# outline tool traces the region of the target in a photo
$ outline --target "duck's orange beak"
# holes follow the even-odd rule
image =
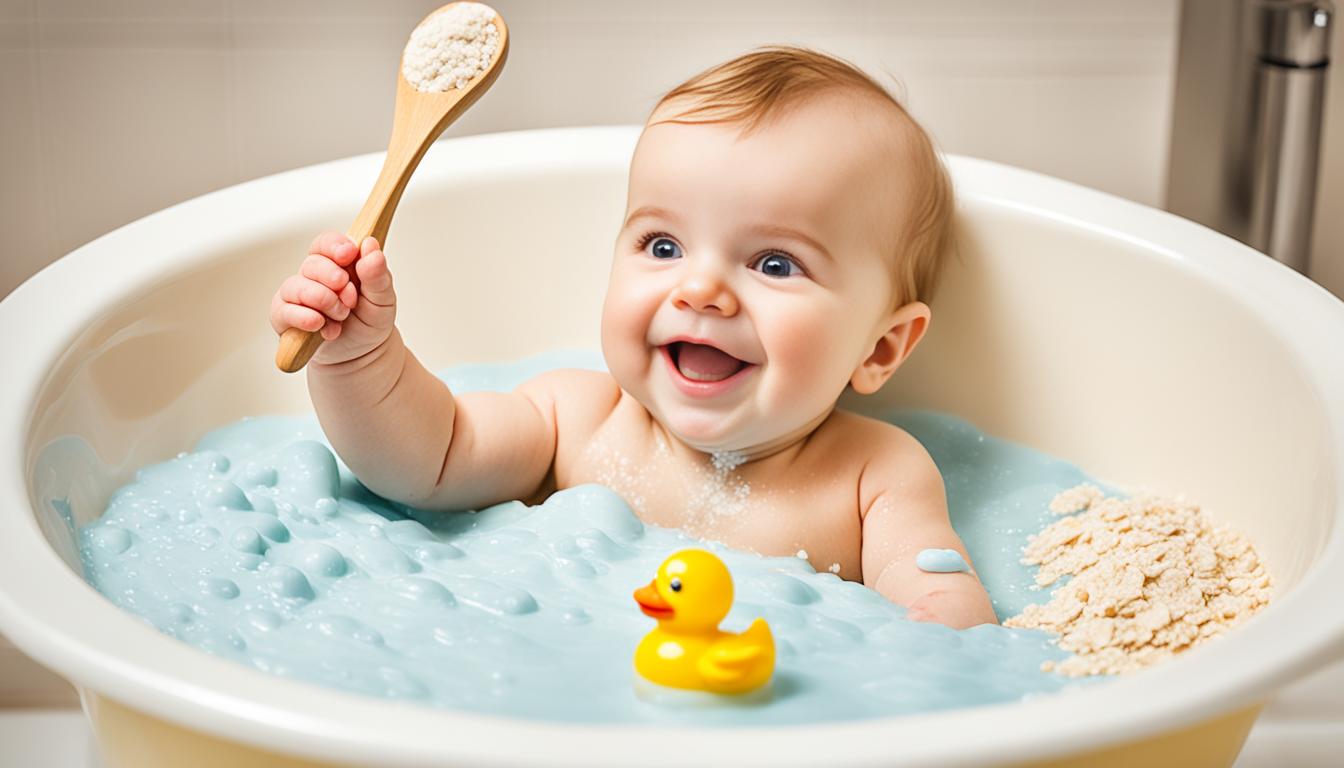
[[[634,591],[633,595],[641,610],[646,615],[659,620],[669,619],[674,615],[675,611],[657,591],[656,580],[651,580],[649,584]]]

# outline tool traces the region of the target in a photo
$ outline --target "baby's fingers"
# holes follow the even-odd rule
[[[369,237],[364,240],[360,259],[355,266],[360,283],[360,293],[372,303],[382,306],[389,306],[395,304],[395,294],[393,290],[392,279],[385,256],[375,238]]]
[[[353,242],[345,235],[338,232],[327,232],[316,237],[310,246],[309,254],[323,256],[332,260],[339,266],[343,267],[347,266],[359,256],[359,250]]]
[[[316,254],[311,254],[303,262],[298,273],[302,276],[316,281],[339,294],[350,282],[350,277],[346,270],[339,266],[329,258]]]
[[[351,309],[341,302],[336,292],[315,280],[298,275],[293,275],[285,280],[280,287],[279,296],[284,302],[301,305],[315,310],[338,322],[344,321]]]
[[[346,284],[344,288],[338,294],[340,302],[350,309],[354,309],[357,304],[359,294],[353,282]]]
[[[321,335],[325,341],[333,341],[341,334],[342,328],[342,324],[325,318],[325,323],[320,331]]]
[[[277,293],[273,300],[273,304],[270,317],[273,330],[278,334],[283,334],[288,328],[297,328],[301,330],[312,332],[321,329],[332,322],[318,311],[300,305],[284,302]]]

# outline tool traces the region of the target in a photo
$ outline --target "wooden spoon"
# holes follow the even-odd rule
[[[466,83],[465,87],[441,92],[421,92],[407,81],[399,63],[394,118],[389,146],[382,170],[369,196],[347,233],[358,249],[365,237],[372,236],[384,247],[391,220],[406,185],[430,145],[494,83],[502,69],[508,54],[508,32],[502,17],[496,12],[493,22],[499,31],[497,50],[487,68]],[[276,356],[276,364],[283,372],[295,372],[303,368],[324,340],[319,333],[289,327],[281,336]],[[454,4],[450,3],[429,14],[421,23]],[[354,282],[355,272],[353,264],[346,269]]]

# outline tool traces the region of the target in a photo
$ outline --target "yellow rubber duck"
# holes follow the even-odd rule
[[[704,550],[688,549],[673,554],[662,563],[653,581],[633,592],[642,612],[658,621],[657,627],[644,637],[636,649],[634,659],[636,671],[647,680],[667,687],[730,694],[746,693],[762,686],[770,680],[775,663],[775,649],[772,633],[765,621],[758,617],[742,635],[721,631],[717,626],[727,614],[733,602],[733,583],[728,569],[718,557]]]

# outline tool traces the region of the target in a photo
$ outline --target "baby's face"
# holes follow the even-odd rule
[[[891,140],[878,140],[876,122],[849,101],[837,98],[805,106],[743,138],[737,125],[661,123],[647,127],[632,159],[625,224],[618,238],[602,320],[603,351],[611,374],[681,441],[704,451],[759,451],[804,435],[823,421],[857,369],[889,326],[893,289],[891,262],[897,230],[895,218],[904,215]]]

